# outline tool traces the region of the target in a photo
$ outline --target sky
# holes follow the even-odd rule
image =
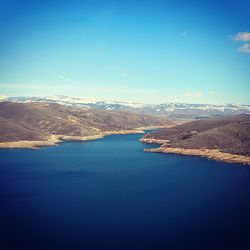
[[[175,0],[171,1],[118,1],[83,1],[60,1],[46,0],[40,1],[0,0],[0,98],[6,96],[40,96],[63,95],[75,97],[129,101],[147,103],[182,102],[191,103],[205,103],[222,104],[229,103],[250,104],[250,0],[224,1],[212,0],[196,1],[192,0],[186,1]]]

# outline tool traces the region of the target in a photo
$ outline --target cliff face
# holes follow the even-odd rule
[[[172,123],[166,119],[161,117],[134,114],[122,111],[109,111],[71,107],[64,106],[59,104],[35,103],[16,103],[4,102],[0,104],[0,142],[29,141],[46,141],[53,135],[82,137],[86,136],[102,134],[104,132],[110,131],[131,130],[138,127],[155,126],[165,126],[172,125]]]
[[[163,149],[171,148],[188,149],[194,149],[203,150],[207,149],[212,150],[217,150],[221,152],[240,155],[250,156],[250,115],[241,115],[206,119],[187,123],[169,128],[156,131],[146,134],[142,140],[143,142],[147,142],[147,140],[162,141],[167,140],[161,147]],[[170,150],[164,150],[167,151],[172,151]]]

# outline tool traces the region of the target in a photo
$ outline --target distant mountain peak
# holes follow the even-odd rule
[[[174,102],[158,104],[146,104],[126,101],[108,100],[99,100],[92,98],[83,98],[71,97],[63,95],[51,95],[53,96],[41,97],[13,97],[0,99],[0,101],[5,101],[26,103],[33,102],[56,103],[61,104],[67,106],[71,106],[82,107],[86,109],[93,108],[104,110],[122,110],[139,114],[153,115],[157,115],[166,116],[170,118],[191,119],[203,117],[215,116],[222,115],[230,115],[246,113],[250,113],[250,105],[232,104],[233,103],[220,105],[210,104],[190,104],[186,103]]]

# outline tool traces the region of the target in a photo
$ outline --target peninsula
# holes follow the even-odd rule
[[[145,149],[146,152],[175,153],[174,154],[192,155],[204,157],[215,160],[235,163],[250,164],[250,114],[244,114],[242,115],[220,117],[216,117],[194,121],[164,129],[147,133],[140,141],[144,143],[152,143],[161,145],[159,148]]]

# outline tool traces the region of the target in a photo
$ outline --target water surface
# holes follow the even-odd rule
[[[71,142],[63,143],[56,147],[48,147],[37,150],[23,149],[5,149],[0,151],[0,249],[117,249],[165,249],[250,249],[250,168],[235,164],[221,163],[196,157],[150,153],[144,153],[143,148],[152,146],[137,142],[141,135],[113,135],[100,140],[85,142]]]

